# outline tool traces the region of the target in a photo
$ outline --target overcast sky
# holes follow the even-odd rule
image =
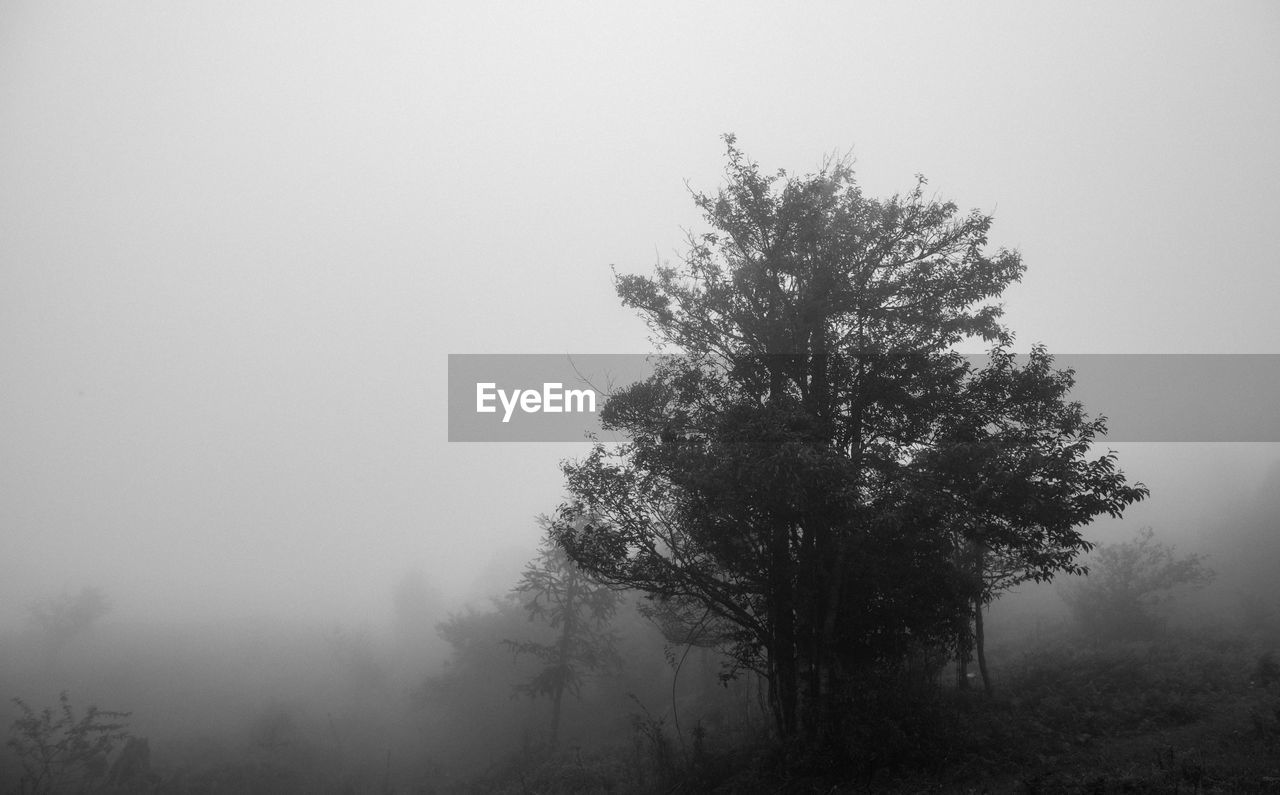
[[[1021,249],[1029,272],[1004,300],[1021,348],[1040,341],[1059,353],[1280,353],[1280,269],[1274,237],[1280,202],[1280,11],[1278,3],[758,3],[0,2],[0,623],[20,616],[23,599],[99,583],[125,615],[237,614],[248,609],[349,621],[389,605],[391,584],[414,565],[452,594],[471,590],[495,557],[513,567],[538,536],[533,515],[555,508],[561,492],[557,460],[585,451],[581,445],[448,444],[444,377],[447,353],[646,352],[645,327],[616,301],[609,267],[641,273],[679,254],[684,229],[700,225],[686,186],[713,191],[721,181],[725,131],[767,169],[814,170],[830,152],[850,152],[869,195],[907,190],[920,172],[941,197],[996,213],[992,243]],[[1158,489],[1142,516],[1159,520],[1205,507],[1277,458],[1275,446],[1124,445],[1130,472]]]

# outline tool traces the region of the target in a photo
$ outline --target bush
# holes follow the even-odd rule
[[[1165,627],[1157,607],[1179,588],[1202,586],[1213,578],[1214,572],[1206,566],[1202,555],[1175,557],[1172,546],[1154,540],[1154,531],[1148,527],[1141,530],[1133,541],[1099,547],[1086,579],[1073,587],[1064,588],[1061,593],[1079,627],[1088,634],[1100,639],[1137,639],[1150,638],[1161,633]]]
[[[1095,736],[1115,736],[1189,724],[1207,716],[1229,695],[1242,696],[1249,691],[1247,673],[1241,664],[1247,653],[1237,646],[1218,648],[1186,636],[1157,643],[1135,642],[1110,644],[1097,648],[1060,645],[1029,655],[1010,672],[1010,689],[1023,707],[1065,735],[1084,733]]]
[[[23,770],[22,792],[49,793],[75,787],[80,789],[106,776],[108,756],[116,745],[130,738],[122,720],[131,713],[100,710],[91,704],[82,718],[76,719],[67,693],[62,691],[59,709],[46,708],[38,714],[21,699],[12,699],[22,712],[12,725],[8,745],[15,750]]]

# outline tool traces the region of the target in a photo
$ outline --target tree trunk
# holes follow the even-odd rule
[[[768,590],[770,634],[767,652],[769,656],[770,704],[774,712],[780,738],[785,740],[794,737],[798,728],[797,715],[799,699],[799,651],[797,643],[796,600],[797,596],[791,548],[792,529],[782,523],[770,528]],[[770,388],[768,400],[771,404],[786,393],[786,372],[778,366],[784,362],[774,357],[770,362]]]
[[[980,598],[974,601],[974,622],[976,654],[985,694],[990,697],[993,693],[993,688],[991,684],[985,654],[985,647],[983,617],[983,606]]]
[[[984,619],[983,615],[985,583],[985,545],[979,540],[975,545],[975,562],[976,576],[978,588],[973,603],[974,638],[978,663],[985,694],[990,697],[993,693],[993,688],[990,679],[985,654]]]
[[[783,738],[791,738],[796,735],[798,727],[797,713],[798,701],[798,674],[793,645],[783,653],[774,668],[775,681],[774,685],[780,731]]]
[[[553,697],[553,710],[551,726],[550,745],[550,749],[554,754],[558,745],[558,737],[561,715],[561,710],[563,691],[563,686],[558,686],[555,691]]]
[[[561,668],[553,695],[553,709],[550,740],[550,748],[553,753],[557,748],[565,681],[568,674],[570,647],[576,630],[575,617],[575,601],[577,594],[576,588],[569,583],[564,596],[564,622],[557,652],[558,656],[557,663]]]
[[[775,710],[780,735],[784,740],[794,737],[797,730],[797,711],[799,696],[799,655],[796,608],[797,596],[791,547],[792,529],[779,523],[770,529],[769,548],[769,568],[770,642],[768,648],[770,667],[771,704]]]
[[[961,690],[968,690],[970,686],[968,665],[972,658],[974,637],[967,616],[957,641],[957,687]]]

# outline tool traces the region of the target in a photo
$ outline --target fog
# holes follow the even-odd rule
[[[1054,353],[1280,353],[1274,306],[1280,283],[1273,229],[1280,203],[1280,8],[1270,3],[1099,5],[1051,9],[1012,4],[821,4],[802,10],[759,4],[303,3],[119,4],[0,2],[0,681],[0,696],[47,706],[66,688],[75,703],[127,710],[160,759],[164,738],[243,737],[268,704],[297,705],[298,730],[347,747],[350,778],[422,781],[449,752],[448,733],[403,705],[451,656],[435,625],[511,590],[542,537],[536,519],[564,498],[559,461],[586,453],[584,443],[448,443],[445,357],[460,353],[643,353],[652,349],[644,323],[617,302],[610,270],[644,273],[678,255],[701,219],[688,194],[720,185],[726,131],[767,170],[814,171],[830,153],[850,152],[868,196],[908,190],[919,172],[939,196],[995,214],[991,243],[1021,250],[1028,274],[1002,297],[1019,350],[1043,341]],[[1085,532],[1094,543],[1122,542],[1147,525],[1182,552],[1203,552],[1220,574],[1193,615],[1210,624],[1274,565],[1278,444],[1118,444],[1120,467],[1153,492],[1118,521],[1100,521]],[[52,658],[41,648],[34,607],[96,587],[110,609]],[[1067,621],[1054,585],[1012,593],[992,614],[992,639],[1011,644],[1035,616]],[[657,694],[670,686],[659,637],[633,615],[637,692]],[[397,583],[424,583],[414,611],[397,610]],[[539,709],[510,699],[505,683],[488,709]]]

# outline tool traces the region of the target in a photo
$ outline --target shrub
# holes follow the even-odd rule
[[[67,693],[62,691],[58,710],[46,708],[38,714],[19,697],[12,700],[23,713],[13,723],[7,744],[15,750],[23,770],[23,792],[49,793],[75,787],[83,788],[88,784],[103,777],[107,771],[107,759],[116,744],[129,739],[123,720],[131,713],[100,710],[91,704],[82,717],[76,719]]]
[[[1089,567],[1089,575],[1083,582],[1060,591],[1079,627],[1087,633],[1101,639],[1150,638],[1164,629],[1157,607],[1178,589],[1203,585],[1213,578],[1214,572],[1206,566],[1202,555],[1174,556],[1173,546],[1155,541],[1153,529],[1142,528],[1133,541],[1099,547]]]

